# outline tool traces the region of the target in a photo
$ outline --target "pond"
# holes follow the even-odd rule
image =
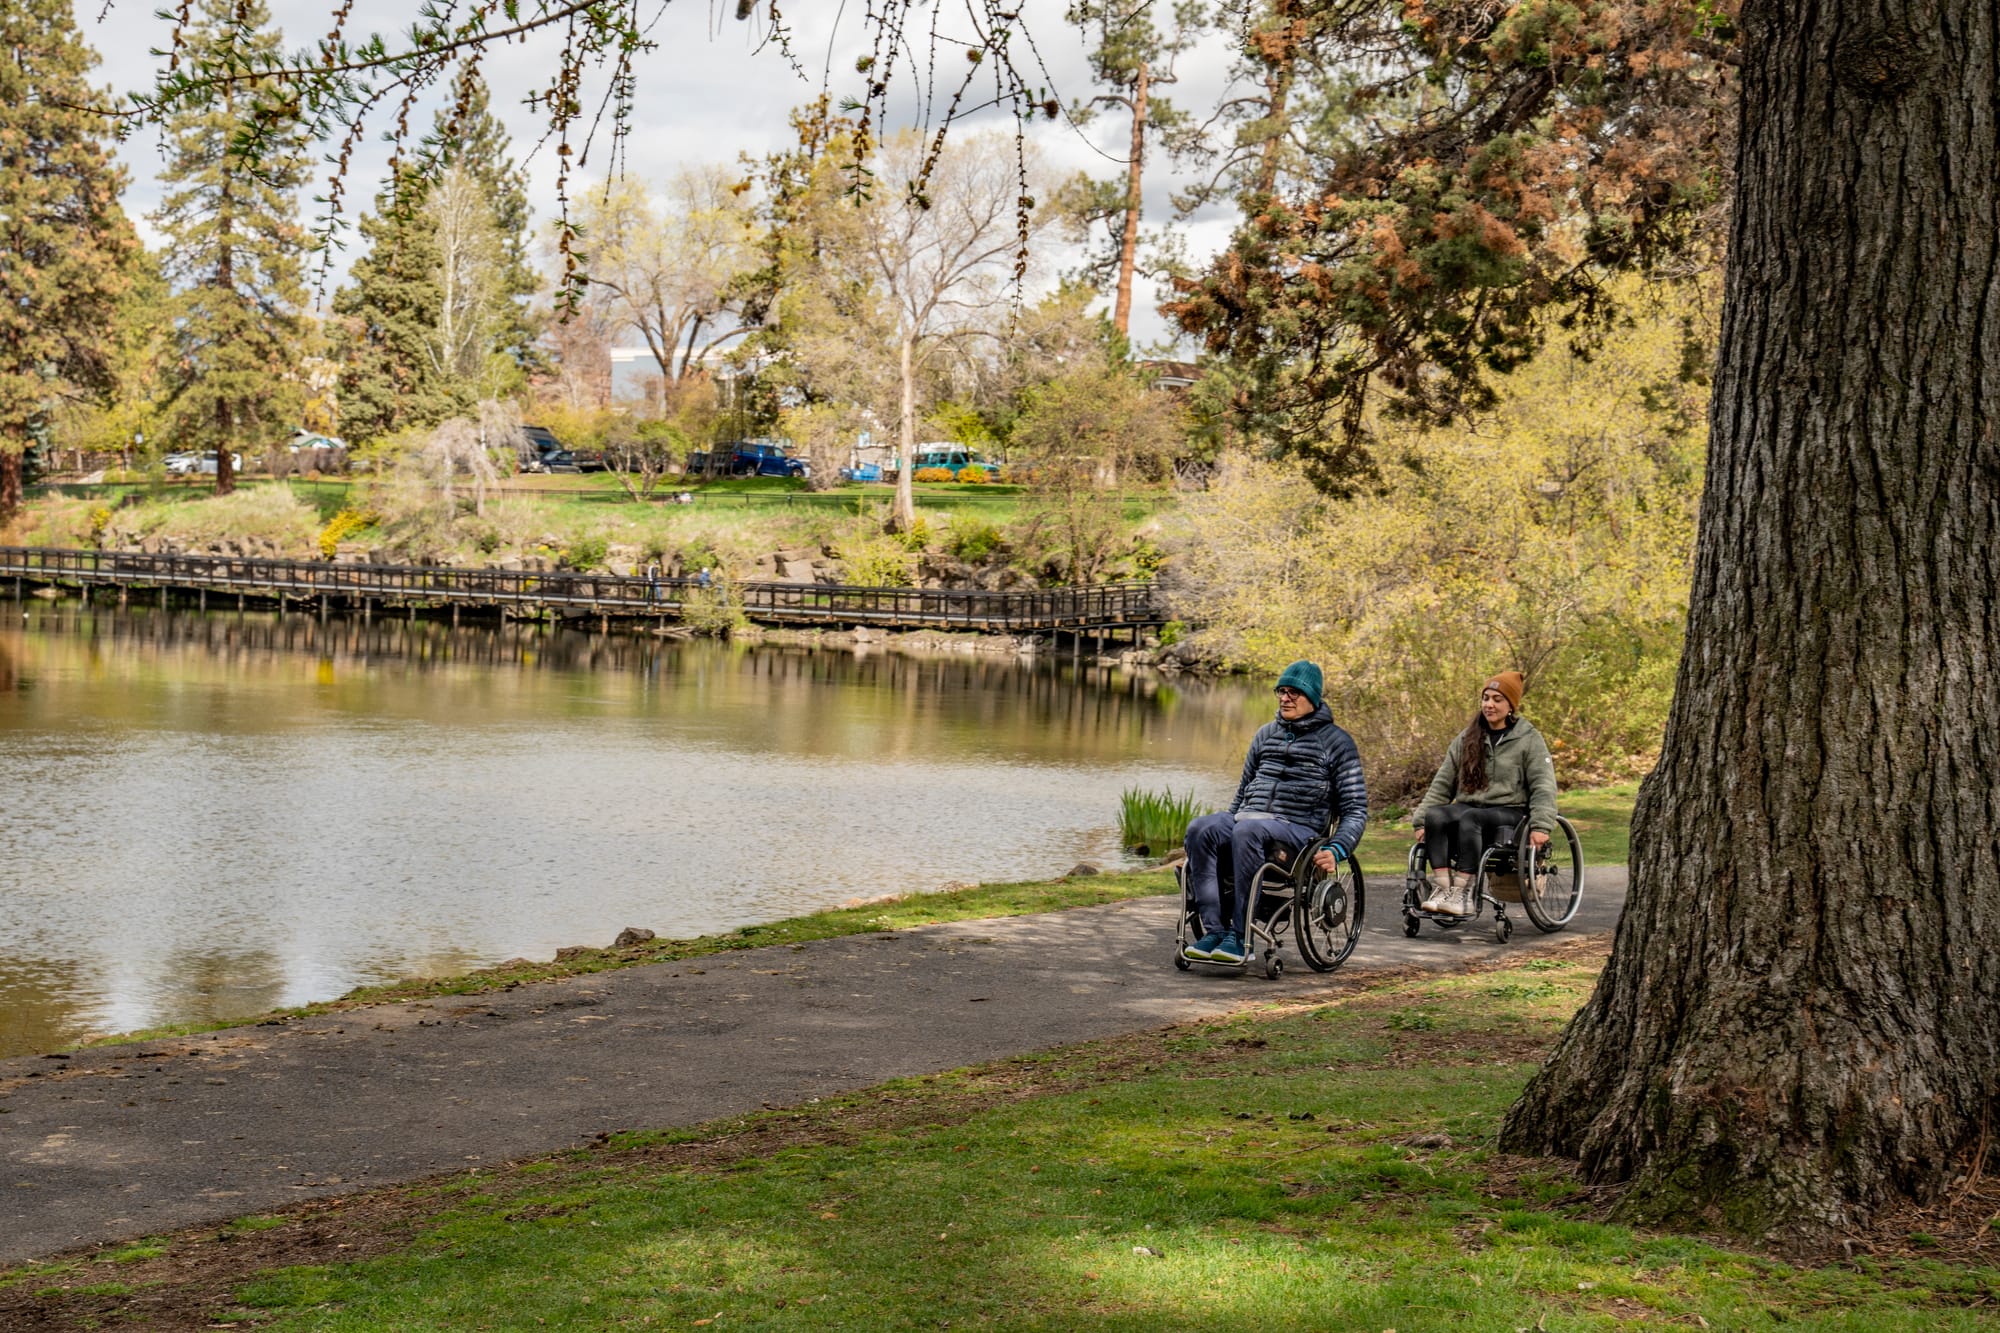
[[[400,977],[453,974],[518,956],[547,959],[565,944],[607,945],[625,925],[683,937],[788,917],[857,898],[934,889],[948,882],[1051,878],[1081,859],[1115,864],[1118,793],[1129,785],[1192,791],[1213,804],[1228,799],[1248,736],[1270,707],[1262,690],[986,655],[927,656],[598,635],[526,624],[475,626],[147,610],[34,600],[0,604],[0,1055],[46,1050],[85,1035],[257,1013]]]

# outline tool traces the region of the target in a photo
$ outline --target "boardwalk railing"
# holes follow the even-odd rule
[[[710,589],[691,578],[259,559],[217,555],[155,554],[56,548],[0,547],[0,576],[27,583],[160,589],[357,606],[527,607],[580,610],[600,616],[678,616],[686,606],[725,599],[754,621],[797,624],[958,628],[1010,632],[1089,632],[1161,624],[1166,618],[1150,583],[1123,583],[1038,591],[947,590],[776,582],[733,583]]]

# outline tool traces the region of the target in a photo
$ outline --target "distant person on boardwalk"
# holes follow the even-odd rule
[[[1471,917],[1479,905],[1473,901],[1480,860],[1496,834],[1530,820],[1529,842],[1545,847],[1557,825],[1556,783],[1551,753],[1537,729],[1518,713],[1525,686],[1524,677],[1517,671],[1502,671],[1482,686],[1479,707],[1463,732],[1453,739],[1426,793],[1413,815],[1416,839],[1425,842],[1431,882],[1431,893],[1420,906],[1425,911]]]
[[[1315,664],[1301,660],[1287,666],[1276,682],[1277,717],[1258,730],[1249,747],[1239,785],[1228,811],[1202,816],[1191,823],[1186,834],[1187,882],[1200,918],[1202,937],[1184,948],[1186,958],[1235,965],[1245,958],[1249,900],[1242,878],[1283,848],[1296,852],[1325,837],[1314,863],[1326,871],[1354,853],[1365,829],[1369,805],[1361,765],[1352,737],[1335,724],[1323,700],[1323,674]],[[1236,886],[1230,920],[1223,921],[1219,879],[1227,873]]]

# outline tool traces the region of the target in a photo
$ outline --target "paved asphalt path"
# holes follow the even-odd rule
[[[297,1022],[95,1049],[70,1056],[0,1059],[0,1265],[576,1146],[606,1131],[687,1125],[1079,1041],[1151,1029],[1269,999],[1307,997],[1328,983],[1291,956],[1279,980],[1172,967],[1173,901],[1156,897],[1043,915],[966,922],[636,967],[475,996],[377,1006]],[[1445,970],[1611,931],[1624,898],[1623,868],[1592,872],[1584,905],[1568,931],[1546,938],[1521,919],[1509,945],[1495,943],[1489,922],[1406,940],[1397,911],[1401,877],[1370,879],[1368,924],[1346,973],[1417,965]]]

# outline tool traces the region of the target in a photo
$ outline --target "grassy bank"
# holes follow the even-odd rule
[[[1332,997],[886,1085],[854,1096],[678,1132],[622,1135],[591,1149],[118,1247],[86,1260],[0,1274],[0,1324],[8,1327],[243,1326],[290,1329],[647,1328],[1367,1329],[1586,1330],[1649,1327],[1872,1331],[1988,1329],[2000,1285],[1993,1229],[1932,1235],[1832,1266],[1797,1265],[1683,1236],[1639,1233],[1600,1220],[1601,1199],[1574,1186],[1562,1164],[1504,1157],[1490,1147],[1500,1115],[1595,980],[1596,953],[1577,948],[1458,978],[1336,980]]]
[[[543,980],[748,949],[960,921],[1046,912],[1174,892],[1171,870],[1151,869],[1032,881],[973,885],[936,892],[894,896],[693,939],[658,939],[626,947],[574,947],[547,961],[517,959],[463,975],[405,980],[357,989],[337,999],[230,1021],[180,1025],[104,1038],[92,1044],[151,1039],[338,1011],[362,1005],[480,993]],[[1586,865],[1624,864],[1635,783],[1593,791],[1564,794],[1561,809],[1576,823],[1584,842]],[[1372,825],[1359,858],[1369,875],[1401,873],[1408,848],[1407,819],[1392,816]],[[1387,920],[1396,913],[1393,901],[1384,901],[1371,908],[1374,920]]]

